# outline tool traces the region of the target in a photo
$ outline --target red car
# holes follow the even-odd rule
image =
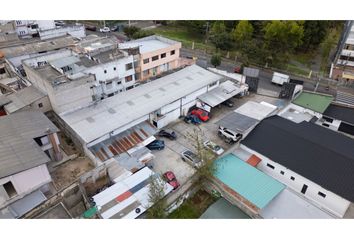
[[[167,171],[167,172],[163,174],[163,176],[166,180],[173,188],[174,190],[178,188],[180,185],[177,180],[173,172],[171,171]]]
[[[191,114],[197,116],[201,121],[205,122],[209,120],[209,117],[207,112],[201,109],[195,109],[191,111]]]

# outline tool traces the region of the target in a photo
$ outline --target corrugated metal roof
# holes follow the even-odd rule
[[[37,190],[27,195],[21,199],[11,204],[10,207],[16,214],[16,218],[18,218],[22,216],[43,202],[47,199],[44,195],[40,190]]]
[[[326,189],[350,201],[354,202],[354,190],[353,186],[354,178],[354,140],[344,135],[313,123],[304,121],[300,123],[295,123],[279,116],[273,116],[263,120],[241,143],[251,149],[261,154],[317,184]]]
[[[213,175],[236,192],[260,209],[264,208],[267,204],[285,188],[285,186],[279,182],[241,160],[233,154],[229,154],[221,158],[217,159],[215,163],[217,167],[216,173]]]
[[[119,218],[132,219],[137,217],[146,211],[152,204],[149,200],[149,180],[150,176],[156,174],[148,168],[146,167],[136,173],[126,178],[94,196],[92,197],[96,203],[97,207],[101,214],[104,219],[111,219],[109,218],[117,219]],[[173,190],[172,186],[164,182],[164,194],[166,195]],[[138,207],[141,211],[135,211]]]
[[[252,127],[256,125],[259,121],[255,119],[236,112],[231,112],[231,113],[227,115],[223,118],[215,123],[218,124],[216,125],[222,126],[231,130],[239,133],[243,133]]]
[[[27,106],[40,99],[47,96],[35,87],[34,86],[30,86],[30,87],[25,88],[15,93],[8,95],[7,98],[12,102],[9,104],[7,104],[5,108],[6,108],[7,112],[12,113]]]
[[[51,65],[57,67],[57,68],[61,68],[67,66],[72,65],[72,64],[80,62],[80,61],[79,57],[75,56],[68,56],[68,57],[56,59],[51,61],[50,62]]]
[[[39,146],[33,139],[42,136],[47,135],[47,128],[52,132],[57,132],[58,128],[41,112],[37,111],[24,111],[8,115],[0,118],[0,131],[1,135],[0,142],[0,178],[8,176],[43,164],[49,161],[49,159]]]
[[[210,72],[196,65],[192,65],[179,71],[145,84],[103,100],[95,105],[62,115],[61,117],[87,144],[100,137],[143,117],[152,112],[187,95],[196,91],[214,82],[221,80],[221,76]],[[95,122],[89,122],[85,119],[89,117],[93,118]],[[117,112],[112,114],[107,110],[111,108]],[[144,95],[148,93],[152,97],[148,100]],[[128,104],[129,101],[134,103],[134,107]],[[167,91],[160,91],[161,86]],[[204,73],[203,75],[197,74],[200,72]],[[178,86],[173,83],[179,82]],[[189,81],[187,77],[193,78]]]
[[[244,67],[243,71],[243,75],[244,75],[248,77],[258,78],[259,76],[259,69],[254,68]]]
[[[219,85],[219,86],[213,89],[208,92],[201,95],[197,98],[199,99],[205,103],[212,107],[214,107],[225,101],[238,94],[244,91],[244,89],[242,86],[238,86],[232,82],[228,80]]]

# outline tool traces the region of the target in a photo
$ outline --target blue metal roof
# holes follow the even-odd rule
[[[252,166],[245,162],[241,160],[233,154],[229,154],[216,160],[215,162],[217,169],[214,176],[236,192],[256,206],[260,209],[264,207],[276,196],[286,187],[279,182]]]

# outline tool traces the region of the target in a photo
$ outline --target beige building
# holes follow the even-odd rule
[[[152,77],[160,75],[162,73],[179,67],[180,57],[180,53],[181,43],[176,41],[172,40],[159,36],[154,35],[120,44],[119,47],[121,49],[134,49],[134,48],[139,50],[136,58],[135,59],[136,80],[144,81]]]

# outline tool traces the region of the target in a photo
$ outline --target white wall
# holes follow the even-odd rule
[[[258,156],[262,160],[257,166],[258,169],[281,182],[318,206],[323,209],[326,210],[339,217],[343,217],[346,211],[350,204],[349,201],[323,188],[317,184],[309,180],[279,164],[271,160],[265,156],[256,152],[245,146],[241,144],[241,148],[242,148],[249,152]],[[304,184],[306,184],[308,187],[304,195],[301,191]],[[318,193],[319,192],[326,194],[325,198],[321,197]],[[276,168],[273,169],[267,166],[267,162]],[[284,175],[281,174],[280,171],[284,171]],[[291,176],[295,178],[295,180],[291,180]]]
[[[180,115],[180,107],[178,107],[178,108],[167,113],[166,113],[164,117],[160,119],[159,120],[157,124],[158,128],[162,128],[169,124],[170,123],[178,119]]]
[[[2,188],[2,185],[9,181],[11,181],[18,195],[19,196],[23,196],[31,192],[52,181],[46,165],[44,164],[37,167],[29,169],[19,173],[0,179],[0,188]],[[6,193],[5,197],[0,190],[0,206],[5,203],[9,199]]]
[[[66,35],[70,35],[77,38],[82,38],[86,36],[85,27],[82,25],[77,25],[77,26],[57,27],[49,28],[49,30],[44,30],[46,31],[41,30],[39,33],[40,37],[41,40],[45,40],[57,37],[65,36]]]

